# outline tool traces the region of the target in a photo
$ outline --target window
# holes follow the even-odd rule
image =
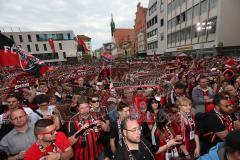
[[[205,0],[201,2],[201,14],[205,13],[207,10],[208,9],[207,0]]]
[[[31,35],[28,35],[28,41],[31,42],[32,42]]]
[[[169,15],[172,11],[172,2],[168,4],[167,11]]]
[[[59,50],[62,50],[62,43],[59,43]]]
[[[13,35],[10,35],[11,40],[15,41],[14,40]]]
[[[148,43],[148,50],[154,49],[158,48],[158,41],[153,41],[155,42]]]
[[[180,24],[181,21],[180,16],[179,14],[176,18],[176,25]]]
[[[209,0],[210,2],[209,1],[210,7],[209,5],[210,9],[215,8],[217,7],[218,1],[219,0]]]
[[[157,22],[157,16],[154,17],[150,20],[147,22],[147,28],[148,28],[156,24]]]
[[[157,9],[157,2],[155,2],[149,9],[149,15],[150,15],[156,11]]]
[[[35,44],[36,51],[39,51],[39,47],[38,44]]]
[[[171,20],[169,20],[168,23],[168,29],[171,29],[172,28],[171,24],[172,26]]]
[[[176,33],[176,42],[180,42],[180,31],[179,31],[177,32]]]
[[[186,19],[187,21],[192,20],[192,9],[188,9],[186,12]]]
[[[190,39],[191,33],[191,27],[189,27],[185,29],[185,34],[186,40]]]
[[[185,3],[186,0],[179,0],[180,2],[179,1],[180,6],[184,3]]]
[[[63,52],[63,58],[67,59],[65,58],[68,58],[66,56],[66,52]]]
[[[57,34],[57,40],[63,40],[63,34]]]
[[[36,36],[37,41],[40,41],[40,38],[38,34]]]
[[[160,3],[160,13],[164,12],[164,5],[162,1]]]
[[[161,19],[161,28],[164,24],[164,19]]]
[[[31,48],[30,45],[27,45],[27,48],[28,52],[31,52]]]
[[[155,29],[153,30],[148,33],[147,34],[147,38],[149,38],[153,36],[157,35],[158,32],[157,29]]]
[[[171,42],[171,34],[168,34],[167,39],[167,44],[170,44]]]
[[[161,41],[164,40],[164,33],[162,32],[160,36],[161,37]]]
[[[198,15],[199,17],[199,10],[200,12],[199,4],[198,4],[194,6],[193,9],[193,18],[197,17]]]
[[[198,37],[198,33],[196,29],[196,25],[195,25],[193,26],[192,27],[192,36],[191,34],[192,38],[197,38]]]
[[[43,43],[44,51],[47,51],[47,46],[48,45],[44,44]]]
[[[180,1],[182,0],[175,0],[175,9],[177,9],[180,5]]]
[[[155,21],[154,19],[155,24],[154,22],[155,25],[157,22],[157,16],[154,17]]]
[[[185,29],[184,29],[182,30],[181,31],[181,38],[180,36],[181,41],[185,41]]]
[[[173,18],[172,21],[172,28],[176,26],[176,18]]]
[[[207,22],[211,24],[210,25],[212,28],[208,30],[208,33],[212,34],[217,32],[216,31],[217,18],[214,18],[210,20]]]
[[[177,0],[173,0],[172,3],[172,10],[173,12],[176,8],[176,1],[179,1]]]
[[[183,12],[181,15],[180,20],[181,18],[181,23],[184,22],[185,22],[186,18],[186,12]]]
[[[66,34],[68,35],[68,40],[72,39],[71,38],[71,34],[70,33]]]
[[[176,43],[176,33],[173,33],[172,36],[171,41],[172,43]]]
[[[20,42],[24,42],[23,41],[22,35],[19,35],[19,38]]]

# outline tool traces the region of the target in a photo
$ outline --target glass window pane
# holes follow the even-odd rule
[[[195,5],[193,9],[193,17],[199,16],[199,4],[197,5]]]

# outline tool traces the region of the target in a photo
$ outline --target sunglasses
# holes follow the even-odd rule
[[[94,103],[99,102],[99,100],[93,100],[90,102]]]
[[[232,98],[229,96],[224,96],[224,98],[228,99],[228,100]]]
[[[56,129],[53,130],[48,132],[42,132],[38,134],[47,134],[54,135],[56,133]]]

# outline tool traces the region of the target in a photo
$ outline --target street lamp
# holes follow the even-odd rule
[[[204,30],[206,33],[207,30],[211,30],[212,28],[212,22],[201,22],[203,23],[199,22],[197,24],[197,29],[196,27],[198,34],[198,42],[200,37],[201,36],[199,36],[201,31]],[[200,41],[200,48],[198,54],[197,53],[197,58],[199,58],[199,52],[201,51],[202,52],[203,47],[204,49],[204,42],[206,41]],[[207,39],[206,40],[207,42]]]

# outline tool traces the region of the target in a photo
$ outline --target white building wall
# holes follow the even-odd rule
[[[157,29],[157,34],[153,36],[147,38],[147,55],[161,54],[164,54],[167,44],[167,0],[150,0],[148,5],[148,9],[146,21],[148,23],[153,17],[157,16],[157,23],[152,26],[147,28],[147,33],[149,33],[154,30]],[[156,10],[151,15],[150,10],[150,9],[157,1]],[[149,48],[149,44],[154,43],[152,42],[157,42],[157,48],[151,48],[151,45]],[[165,20],[164,21],[163,26],[161,26],[161,19]]]
[[[240,0],[220,0],[218,12],[217,32],[216,39],[216,45],[220,44],[218,43],[223,43],[223,46],[240,46],[240,20],[239,22],[240,16]]]
[[[147,28],[147,33],[151,32],[152,30],[157,29],[157,35],[147,38],[147,42],[148,44],[154,41],[158,40],[158,47],[155,49],[147,49],[147,55],[153,55],[155,51],[158,54],[178,52],[186,52],[199,50],[209,52],[214,52],[213,48],[223,45],[223,47],[240,46],[240,34],[239,30],[240,26],[239,20],[240,10],[240,1],[238,0],[149,0],[148,9],[146,20],[146,23],[155,16],[158,15],[158,20],[157,24]],[[213,22],[217,25],[211,30],[202,29],[200,32],[197,32],[197,22]],[[180,24],[176,24],[172,27],[168,26],[174,24],[174,21],[171,20],[181,14],[185,12],[185,21],[181,21]],[[149,16],[149,11],[151,6],[157,1],[157,10]],[[172,4],[174,2],[177,7],[168,12],[168,4]],[[195,8],[198,4],[199,8],[199,11],[198,15],[193,16]],[[160,5],[161,1],[164,3],[164,12],[160,12]],[[189,11],[192,10],[192,17],[187,17],[187,11]],[[164,26],[160,27],[162,17],[164,20]],[[164,39],[165,40],[161,41],[161,36],[164,35]],[[187,38],[182,39],[182,35],[186,36]],[[177,41],[178,35],[179,31],[179,38]],[[174,35],[173,39],[170,35]],[[188,33],[190,32],[190,36]]]
[[[27,45],[30,45],[31,50],[30,53],[33,54],[37,54],[52,53],[51,47],[50,46],[48,40],[44,41],[37,41],[37,39],[36,35],[45,34],[65,34],[70,33],[71,37],[71,39],[69,40],[54,40],[55,51],[58,53],[58,59],[44,60],[46,62],[54,62],[65,61],[68,59],[64,58],[63,53],[65,52],[66,57],[76,57],[76,50],[77,52],[76,42],[72,39],[74,36],[73,32],[71,31],[38,31],[36,32],[3,32],[3,34],[10,38],[10,36],[13,36],[14,41],[16,44],[17,45],[21,45],[24,50],[28,51]],[[23,41],[24,42],[20,42],[19,34],[20,36],[21,34]],[[32,36],[31,37],[31,42],[29,42],[28,35]],[[44,50],[44,44],[46,44],[47,50]],[[59,45],[60,44],[62,44],[62,50],[60,50]],[[38,45],[39,51],[36,50],[36,45]]]

